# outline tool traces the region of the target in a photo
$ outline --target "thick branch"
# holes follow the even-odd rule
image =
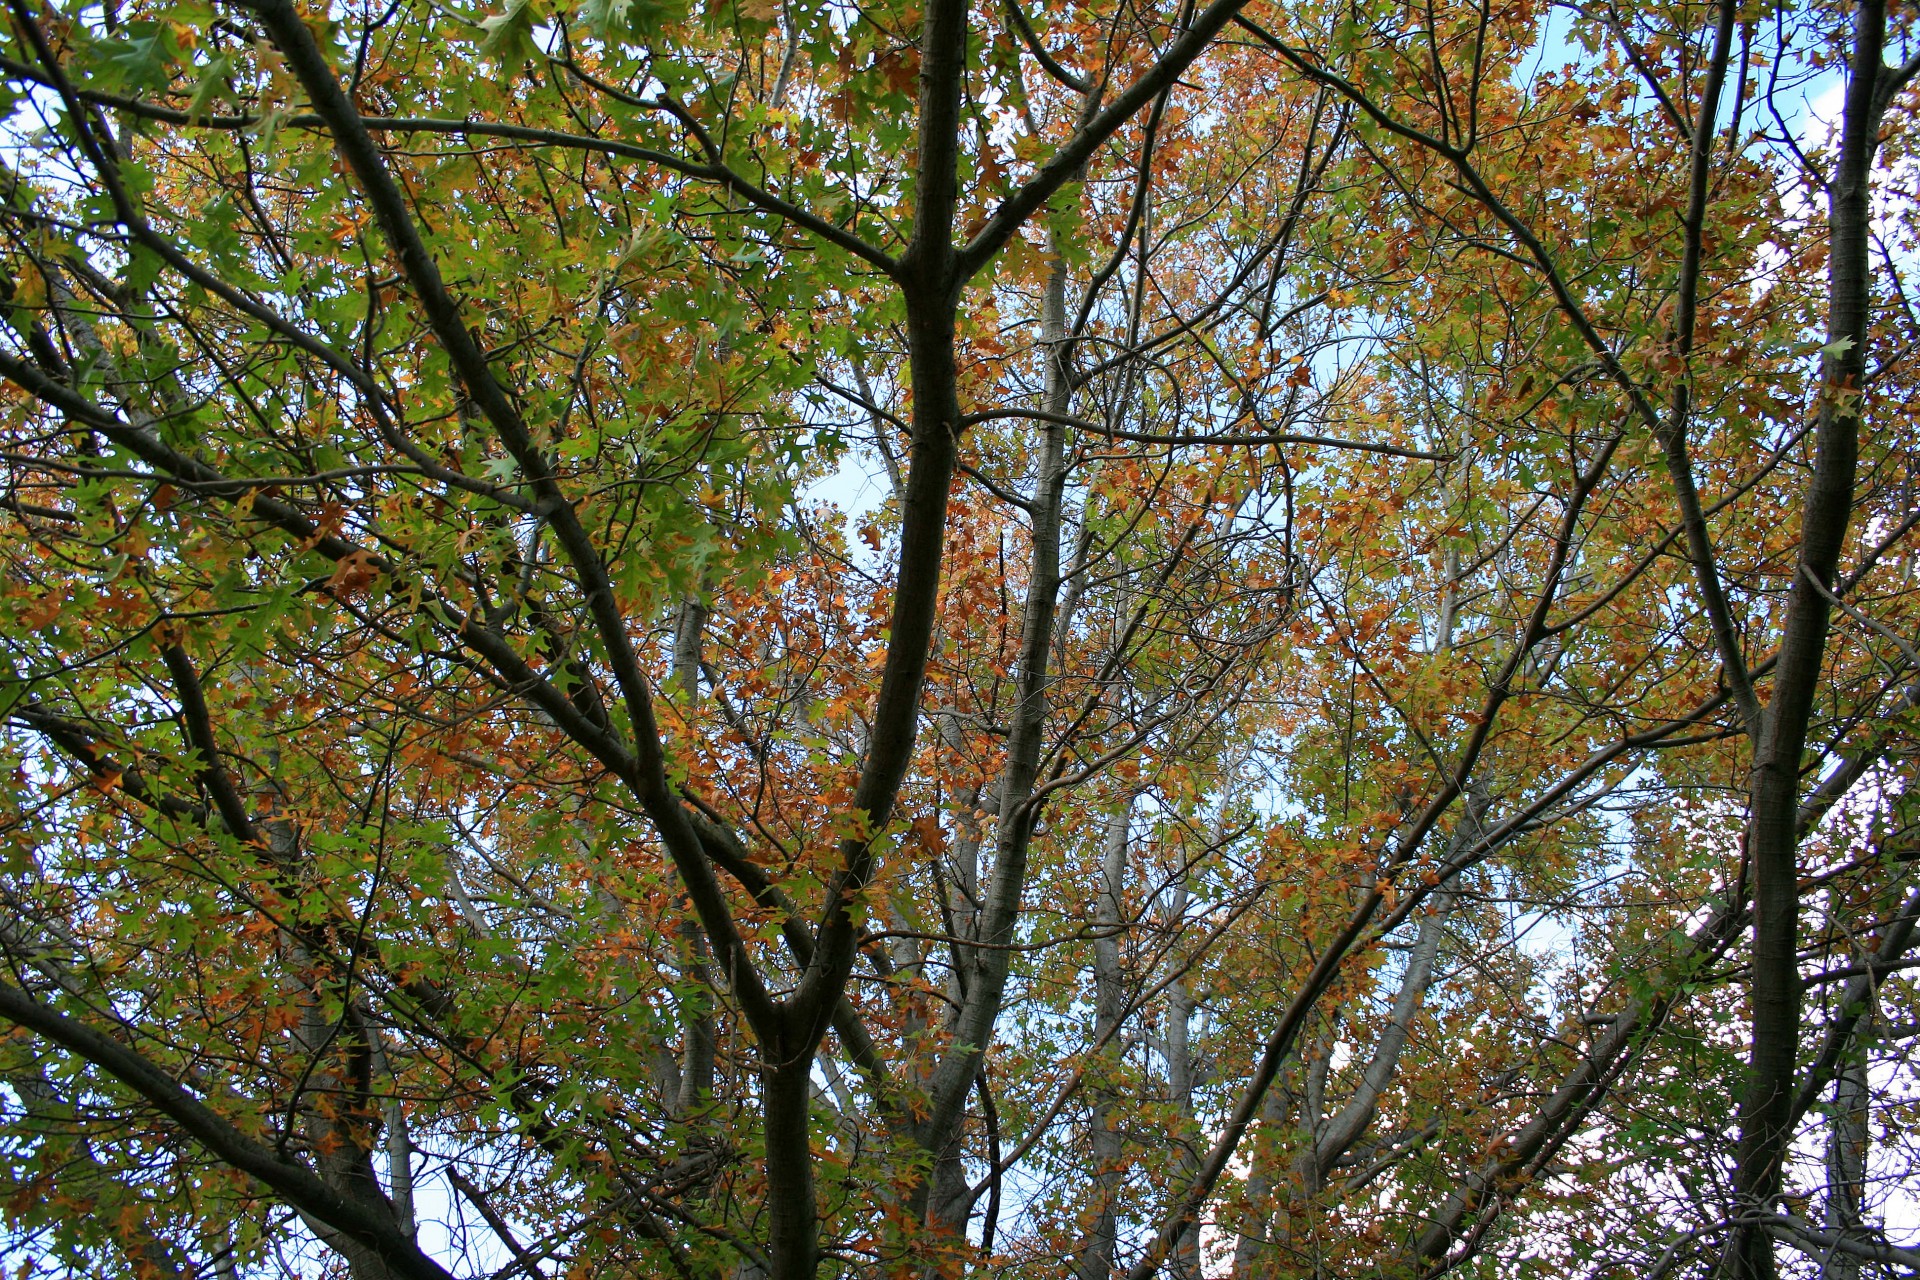
[[[234,1127],[230,1122],[181,1088],[166,1072],[124,1044],[45,1005],[10,984],[0,983],[0,1016],[93,1063],[139,1095],[224,1163],[258,1180],[290,1206],[330,1226],[378,1255],[397,1275],[424,1280],[453,1280],[451,1274],[425,1255],[411,1238],[402,1233],[384,1208],[355,1201],[335,1191],[308,1169],[284,1160]]]

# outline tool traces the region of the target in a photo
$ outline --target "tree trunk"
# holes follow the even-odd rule
[[[1091,1104],[1088,1139],[1094,1212],[1074,1266],[1079,1280],[1107,1280],[1112,1270],[1117,1239],[1117,1204],[1122,1182],[1124,1145],[1116,1117],[1122,1102],[1116,1079],[1124,1061],[1118,1033],[1126,1002],[1120,933],[1124,923],[1123,891],[1133,797],[1128,795],[1108,821],[1094,913],[1094,1037],[1100,1059],[1096,1084],[1089,1092]]]
[[[1178,1140],[1178,1169],[1182,1178],[1191,1179],[1197,1172],[1199,1163],[1197,1146],[1200,1136],[1196,1122],[1194,1093],[1198,1084],[1190,1039],[1195,998],[1185,978],[1175,981],[1168,990],[1168,1021],[1164,1047],[1170,1100],[1184,1121]],[[1184,1231],[1167,1259],[1171,1280],[1202,1280],[1198,1223]],[[1185,871],[1174,884],[1168,915],[1175,924],[1184,919],[1188,898]]]
[[[1739,1110],[1740,1135],[1732,1178],[1736,1222],[1727,1253],[1727,1270],[1740,1280],[1770,1280],[1775,1273],[1771,1235],[1752,1223],[1774,1212],[1790,1130],[1801,1016],[1801,983],[1797,967],[1799,771],[1812,707],[1820,684],[1830,612],[1829,597],[1851,517],[1869,315],[1870,179],[1879,120],[1885,105],[1882,60],[1885,29],[1884,0],[1866,0],[1856,12],[1838,160],[1830,185],[1829,344],[1823,349],[1814,470],[1804,499],[1801,548],[1790,592],[1775,681],[1752,771],[1746,841],[1753,874],[1754,934],[1751,997],[1753,1042],[1747,1088]]]
[[[1825,1224],[1835,1236],[1843,1240],[1858,1238],[1862,1224],[1863,1198],[1869,1135],[1870,1101],[1865,1056],[1850,1053],[1836,1080],[1832,1118],[1826,1157],[1828,1179]],[[1861,1273],[1860,1258],[1844,1250],[1834,1250],[1823,1266],[1822,1275],[1830,1280],[1858,1280]]]

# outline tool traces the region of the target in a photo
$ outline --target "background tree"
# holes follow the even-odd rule
[[[1080,6],[701,4],[38,7],[15,1],[0,59],[9,98],[5,187],[6,743],[17,781],[4,821],[0,1078],[13,1253],[44,1273],[761,1276],[990,1270],[1075,1276],[1873,1271],[1916,1261],[1878,1219],[1909,1169],[1915,644],[1907,159],[1910,14],[1878,4],[1748,12],[1737,6]],[[820,495],[865,470],[882,495],[851,514]],[[1793,95],[1830,86],[1841,104],[1824,139]]]

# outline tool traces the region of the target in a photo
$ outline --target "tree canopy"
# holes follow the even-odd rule
[[[1914,1273],[1915,964],[1920,473],[1914,7],[1900,3],[1173,0],[581,0],[6,0],[0,145],[0,747],[14,779],[0,815],[0,1261],[23,1277],[825,1277],[1828,1276]]]

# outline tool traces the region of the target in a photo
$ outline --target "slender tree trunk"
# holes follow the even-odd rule
[[[1198,1084],[1190,1037],[1195,998],[1185,978],[1175,981],[1168,990],[1168,1020],[1164,1047],[1170,1100],[1183,1121],[1178,1140],[1178,1168],[1181,1178],[1191,1179],[1198,1171],[1199,1161],[1197,1144],[1201,1140],[1196,1120],[1194,1094]],[[1193,1224],[1183,1233],[1167,1259],[1171,1280],[1202,1280],[1198,1224]],[[1188,898],[1185,871],[1174,884],[1168,914],[1175,927],[1184,919]]]
[[[1302,1055],[1300,1087],[1297,1091],[1278,1079],[1262,1101],[1258,1119],[1258,1134],[1270,1143],[1297,1105],[1299,1112],[1298,1130],[1310,1143],[1320,1124],[1326,1080],[1337,1039],[1338,1009],[1330,1009],[1320,1030],[1311,1037]],[[1291,1231],[1292,1217],[1287,1206],[1273,1207],[1274,1196],[1284,1188],[1276,1175],[1276,1153],[1255,1148],[1246,1182],[1246,1196],[1251,1216],[1236,1242],[1232,1273],[1235,1280],[1250,1280],[1264,1275],[1274,1264],[1271,1256],[1277,1239]]]
[[[1322,1127],[1301,1157],[1296,1171],[1309,1194],[1323,1190],[1334,1164],[1366,1134],[1378,1112],[1380,1098],[1394,1078],[1411,1032],[1412,1022],[1424,1004],[1440,954],[1446,924],[1458,901],[1458,884],[1449,884],[1434,895],[1430,912],[1423,916],[1387,1021],[1355,1091],[1339,1112]],[[1477,838],[1491,798],[1485,782],[1477,780],[1470,788],[1467,804],[1446,848],[1449,862]]]
[[[1123,891],[1133,797],[1128,795],[1108,821],[1094,915],[1094,1037],[1101,1045],[1100,1082],[1089,1092],[1092,1101],[1089,1130],[1090,1176],[1095,1212],[1076,1260],[1075,1271],[1080,1280],[1107,1280],[1112,1270],[1117,1239],[1117,1203],[1122,1182],[1124,1146],[1116,1115],[1122,1103],[1115,1078],[1124,1060],[1119,1041],[1120,1022],[1126,1006],[1120,932],[1124,922]]]
[[[955,967],[966,974],[967,997],[949,1024],[954,1047],[940,1061],[929,1084],[929,1114],[916,1128],[916,1137],[930,1157],[946,1151],[965,1121],[965,1101],[975,1084],[1000,1008],[1013,954],[1011,950],[1025,886],[1028,853],[1039,810],[1030,804],[1050,705],[1050,659],[1061,580],[1061,510],[1066,475],[1064,426],[1051,422],[1044,428],[1031,505],[1032,542],[1027,591],[1022,606],[1016,706],[1004,765],[997,781],[988,789],[998,810],[993,863],[975,915],[979,948],[956,947]],[[1049,277],[1042,337],[1050,354],[1043,398],[1050,412],[1063,413],[1071,393],[1056,341],[1064,332],[1065,265],[1059,262]],[[924,1202],[931,1187],[919,1189]]]
[[[1865,1057],[1850,1053],[1836,1080],[1830,1132],[1826,1155],[1827,1176],[1826,1225],[1839,1239],[1858,1238],[1862,1222],[1866,1159],[1869,1143],[1869,1092]],[[1843,1250],[1834,1250],[1823,1266],[1822,1275],[1833,1280],[1858,1280],[1861,1273],[1861,1259]]]
[[[699,1109],[702,1099],[710,1096],[714,1085],[717,1044],[716,1024],[711,1005],[689,1005],[682,1001],[682,1051],[671,1073],[672,1091],[667,1100],[670,1113],[676,1120],[685,1121]],[[673,654],[672,679],[690,713],[699,704],[705,628],[710,610],[695,596],[682,602],[676,623]],[[676,909],[679,959],[682,969],[701,991],[712,992],[711,953],[694,913],[689,909]],[[664,877],[669,897],[677,900],[676,876],[669,864]]]
[[[1775,1274],[1771,1236],[1753,1221],[1771,1214],[1779,1189],[1790,1130],[1801,1016],[1801,983],[1797,966],[1799,769],[1824,661],[1831,589],[1851,518],[1869,314],[1870,180],[1879,119],[1885,105],[1882,57],[1885,32],[1884,0],[1866,0],[1856,12],[1838,160],[1830,182],[1829,344],[1823,349],[1814,466],[1803,505],[1802,539],[1770,698],[1752,772],[1746,840],[1753,877],[1755,927],[1751,989],[1753,1043],[1747,1089],[1739,1110],[1740,1133],[1733,1176],[1736,1222],[1727,1254],[1728,1271],[1741,1280],[1769,1280]]]
[[[302,1126],[315,1170],[323,1181],[345,1197],[377,1209],[399,1221],[399,1213],[379,1185],[368,1150],[361,1143],[368,1135],[369,1117],[357,1115],[357,1096],[364,1093],[363,1083],[346,1073],[353,1042],[360,1036],[350,1009],[342,1012],[338,1025],[321,1013],[317,991],[309,991],[294,1038],[313,1059],[306,1092],[315,1100],[302,1103]],[[352,1280],[390,1280],[394,1273],[372,1248],[310,1217],[306,1223],[322,1241],[346,1258]],[[295,948],[289,950],[303,968],[307,958]]]

